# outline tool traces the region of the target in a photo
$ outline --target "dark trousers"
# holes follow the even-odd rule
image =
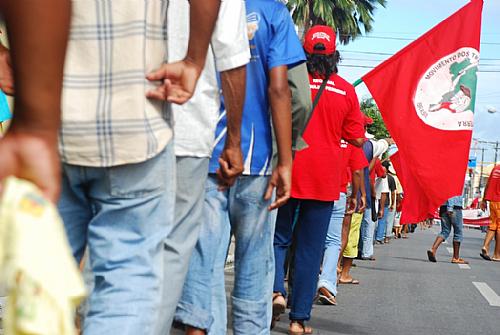
[[[275,270],[274,292],[279,292],[285,296],[284,273],[286,253],[293,240],[295,247],[295,252],[293,260],[293,267],[294,271],[292,280],[293,294],[289,302],[291,306],[290,320],[309,320],[314,297],[316,293],[318,278],[324,246],[334,202],[328,202],[312,200],[302,200],[291,198],[286,205],[280,208],[278,213],[274,238]],[[293,223],[297,207],[299,207],[297,221],[294,228]]]

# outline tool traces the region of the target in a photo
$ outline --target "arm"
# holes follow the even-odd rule
[[[290,92],[287,79],[287,66],[278,66],[270,69],[270,82],[268,92],[274,129],[277,143],[278,159],[278,163],[272,174],[268,188],[265,195],[265,199],[270,199],[274,188],[276,188],[276,200],[269,207],[270,210],[275,209],[286,203],[290,196],[291,188],[292,152],[291,137],[291,101]]]
[[[60,122],[60,103],[63,73],[63,67],[70,20],[70,2],[65,0],[28,1],[5,0],[0,3],[0,10],[4,15],[9,33],[15,86],[15,108],[11,127],[8,133],[0,142],[0,151],[2,155],[2,163],[0,167],[0,180],[12,175],[34,182],[50,200],[57,201],[60,184],[60,170],[57,145],[57,139]]]
[[[490,184],[490,179],[492,178],[488,178],[488,180],[485,188],[483,194],[482,200],[480,204],[480,206],[481,210],[485,211],[487,207],[487,200],[485,198],[486,195]]]
[[[362,147],[364,142],[365,142],[365,138],[357,138],[355,139],[345,140],[349,143],[355,146],[360,148]]]
[[[190,0],[190,33],[188,49],[186,56],[182,61],[176,62],[169,64],[164,64],[158,69],[147,75],[147,79],[151,81],[162,81],[162,84],[155,89],[147,92],[146,96],[153,99],[164,100],[178,104],[182,104],[188,101],[194,93],[197,81],[204,66],[208,47],[214,27],[219,9],[221,0]]]
[[[396,207],[396,191],[392,191],[390,194],[391,198],[391,204],[390,211],[394,211]]]
[[[225,101],[227,122],[227,134],[224,148],[219,159],[220,167],[217,171],[219,182],[222,187],[228,187],[233,185],[236,179],[243,171],[243,156],[242,158],[240,135],[243,107],[245,99],[246,75],[246,66],[242,66],[235,69],[225,71],[221,73],[221,79],[222,89]]]
[[[382,193],[381,192],[381,197],[380,201],[379,206],[378,218],[380,219],[384,216],[385,208],[385,204],[387,200],[387,197],[388,193],[384,193],[386,192]]]
[[[359,212],[363,211],[366,206],[366,194],[364,188],[364,184],[362,189],[362,183],[364,183],[364,177],[363,169],[359,169],[352,172],[352,192],[350,197],[348,200],[348,206],[346,214],[353,214],[356,209],[357,205],[357,194],[361,189],[361,194],[358,211]]]

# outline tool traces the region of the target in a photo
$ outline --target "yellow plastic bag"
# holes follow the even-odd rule
[[[4,318],[4,335],[36,334],[41,335],[75,335],[74,314],[77,305],[85,295],[84,284],[77,266],[71,254],[61,219],[52,203],[44,199],[38,189],[31,183],[11,177],[6,180],[0,202],[0,280],[6,284],[8,296]]]

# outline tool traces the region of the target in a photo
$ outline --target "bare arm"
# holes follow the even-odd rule
[[[190,34],[187,54],[184,60],[168,64],[164,64],[158,69],[147,75],[147,79],[153,81],[162,81],[162,84],[155,89],[147,92],[146,96],[153,99],[164,100],[178,104],[182,104],[188,101],[194,93],[198,79],[204,67],[209,43],[216,22],[221,0],[190,0]]]
[[[273,189],[276,188],[276,200],[270,206],[270,210],[277,208],[285,204],[290,197],[291,185],[292,152],[291,133],[291,98],[287,76],[287,66],[278,66],[270,69],[270,82],[268,92],[271,109],[273,125],[276,137],[278,154],[278,163],[273,172],[268,189],[265,196],[266,199],[271,198]]]
[[[380,219],[383,217],[385,209],[385,205],[387,201],[387,197],[388,193],[383,193],[382,192],[381,197],[379,204],[379,209],[378,218]]]
[[[361,179],[363,174],[363,170],[359,169],[352,172],[352,176],[351,181],[352,186],[351,195],[348,200],[348,204],[346,212],[346,214],[353,214],[356,209],[357,205],[357,195],[360,190],[361,186]],[[364,207],[365,206],[366,198],[361,197],[360,202],[360,207]]]
[[[217,172],[219,182],[222,187],[228,187],[233,185],[236,179],[243,171],[243,159],[241,149],[241,125],[244,101],[245,101],[246,75],[246,66],[242,66],[231,70],[225,71],[221,73],[221,80],[222,88],[226,110],[227,126],[227,132],[225,146],[219,159],[220,168]]]
[[[486,195],[489,187],[491,178],[488,178],[488,180],[485,188],[483,194],[482,200],[480,204],[480,206],[481,210],[485,211],[487,207],[487,200],[485,198]]]
[[[64,60],[70,20],[70,1],[64,0],[26,1],[4,0],[0,2],[0,10],[4,15],[9,33],[15,88],[15,109],[10,131],[0,142],[0,151],[2,155],[2,163],[0,167],[0,180],[12,175],[34,182],[52,201],[56,201],[59,191],[60,170],[57,148],[57,138],[60,121],[60,103]]]

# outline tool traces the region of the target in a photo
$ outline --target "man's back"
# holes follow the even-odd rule
[[[163,111],[163,104],[146,99],[145,94],[152,86],[145,78],[146,74],[160,66],[166,57],[166,1],[155,0],[146,2],[138,1],[73,1],[73,16],[65,69],[63,97],[63,120],[61,134],[62,161],[76,165],[102,167],[141,162],[158,154],[171,139],[172,133]]]
[[[300,43],[298,39],[289,13],[285,5],[279,1],[261,0],[246,0],[248,36],[251,54],[251,59],[247,67],[247,77],[246,96],[241,131],[242,149],[245,161],[244,174],[249,175],[270,175],[272,166],[271,161],[272,147],[268,92],[269,78],[269,72],[273,67],[283,65],[291,67],[303,61],[304,57]],[[212,156],[218,158],[223,146],[226,123],[224,116],[217,126],[215,148]],[[210,166],[210,172],[214,173],[218,166],[217,159],[212,159]]]

